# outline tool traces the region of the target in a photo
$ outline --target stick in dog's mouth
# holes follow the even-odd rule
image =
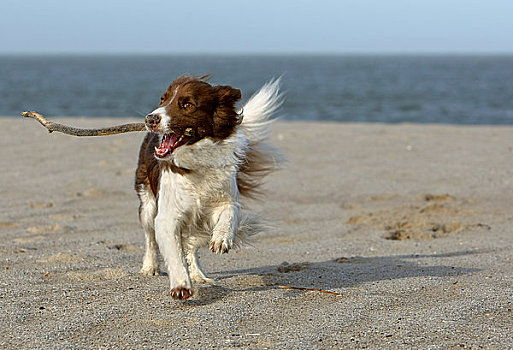
[[[75,136],[106,136],[116,134],[140,131],[146,130],[146,127],[144,123],[136,123],[126,124],[103,128],[91,129],[77,128],[58,123],[52,122],[48,120],[40,114],[34,111],[26,111],[22,113],[23,117],[35,119],[51,133],[55,131]]]

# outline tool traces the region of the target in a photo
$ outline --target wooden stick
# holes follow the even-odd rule
[[[308,291],[312,291],[329,294],[339,296],[343,295],[340,293],[329,291],[318,289],[301,287],[287,286],[277,286],[282,289],[301,290]]]
[[[147,130],[144,123],[133,123],[103,128],[93,129],[76,128],[49,121],[40,114],[34,111],[26,111],[22,113],[23,117],[36,119],[41,124],[51,133],[55,131],[75,136],[104,136],[122,133],[141,131]]]

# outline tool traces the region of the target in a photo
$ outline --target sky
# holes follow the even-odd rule
[[[168,54],[198,53],[217,54],[282,54],[286,53],[321,54],[410,53],[498,53],[513,54],[513,0],[341,0],[266,0],[246,1],[213,0],[209,1],[137,0],[0,0],[0,54],[28,53],[115,53]]]

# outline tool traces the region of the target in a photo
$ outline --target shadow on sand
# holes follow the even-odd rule
[[[330,291],[343,292],[342,289],[369,282],[419,277],[454,277],[477,271],[479,269],[456,267],[456,266],[437,264],[438,259],[472,255],[484,253],[484,251],[458,251],[450,253],[434,254],[423,254],[365,257],[341,257],[323,262],[313,262],[283,263],[279,265],[258,267],[249,269],[226,271],[213,274],[217,284],[199,287],[201,299],[186,301],[191,305],[208,305],[233,293],[247,291],[259,291],[275,289],[279,286],[291,286],[307,288],[313,288]],[[231,288],[223,286],[223,281],[228,282]]]

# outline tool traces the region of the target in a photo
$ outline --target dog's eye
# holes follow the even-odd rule
[[[160,99],[161,104],[163,101],[164,103],[165,97],[165,96],[162,96]]]
[[[192,109],[193,108],[193,104],[189,102],[186,102],[182,104],[182,108],[188,110]]]

